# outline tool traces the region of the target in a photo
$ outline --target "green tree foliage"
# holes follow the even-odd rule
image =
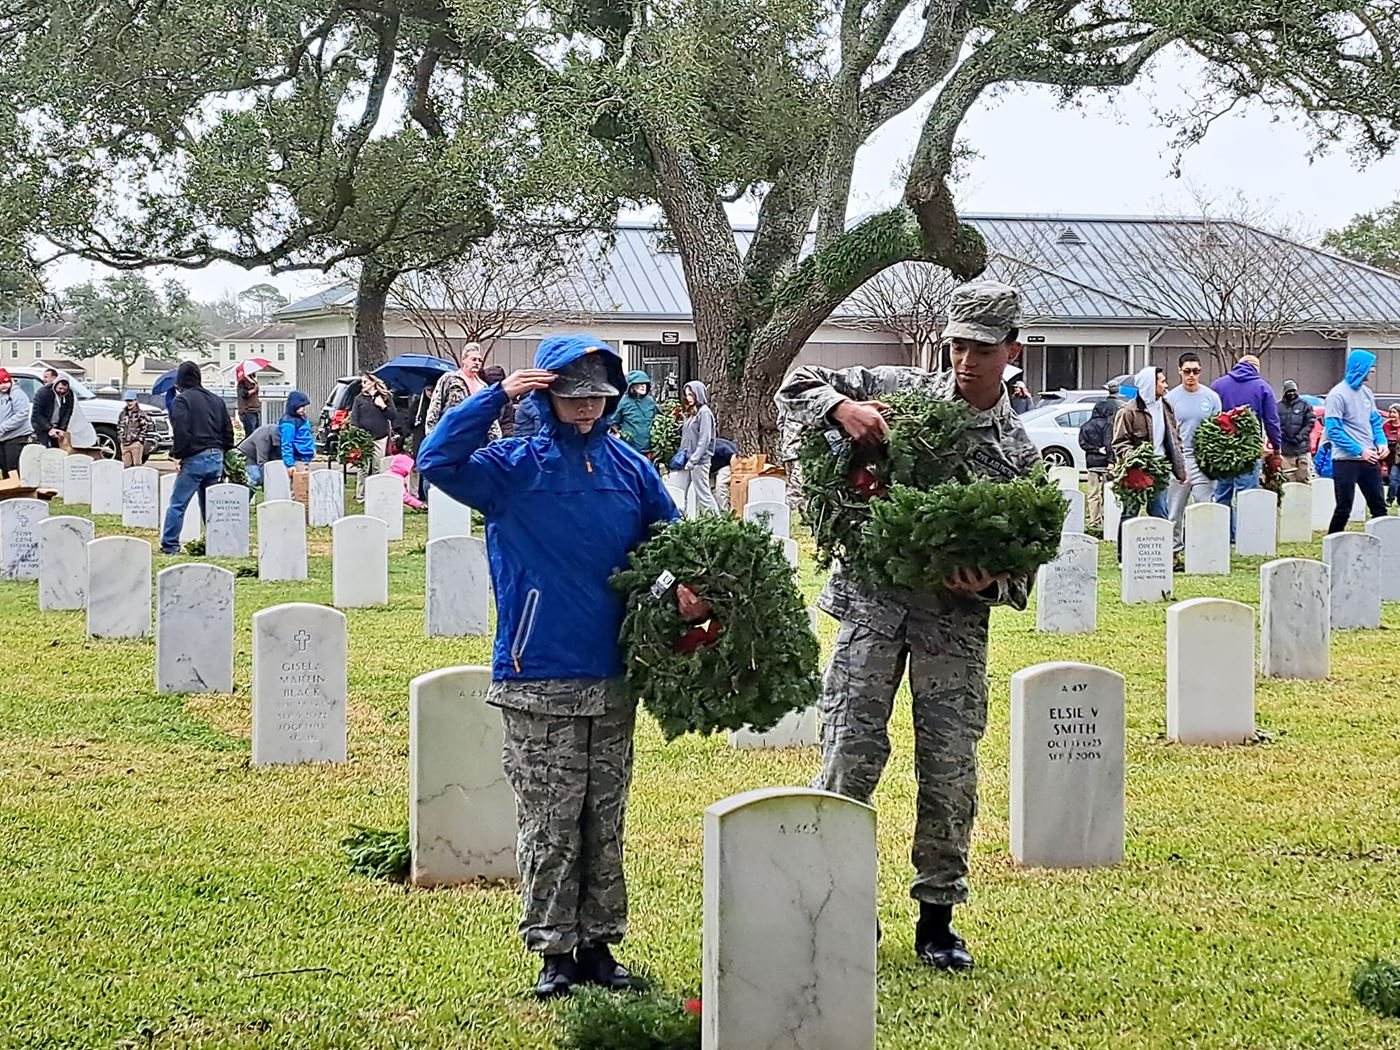
[[[238,295],[238,301],[261,323],[269,322],[279,309],[287,305],[288,299],[271,283],[258,283],[246,289]]]
[[[170,357],[181,351],[195,351],[208,349],[198,311],[179,282],[169,281],[159,294],[142,274],[124,274],[77,286],[67,291],[65,306],[75,315],[76,331],[62,346],[65,351],[82,360],[102,355],[120,361],[122,368],[122,386],[126,385],[130,367],[145,356]]]
[[[1324,245],[1344,256],[1390,271],[1400,273],[1400,200],[1375,211],[1356,216],[1342,229],[1329,232],[1324,239]]]

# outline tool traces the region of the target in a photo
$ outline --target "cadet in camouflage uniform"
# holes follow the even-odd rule
[[[887,729],[895,694],[907,668],[913,701],[917,811],[912,857],[916,875],[910,894],[921,903],[914,945],[921,961],[943,970],[969,970],[974,961],[951,924],[952,906],[966,900],[969,844],[977,805],[977,746],[986,724],[986,655],[989,609],[997,603],[1024,609],[1031,580],[963,573],[938,592],[869,587],[845,576],[838,564],[819,600],[819,607],[840,621],[840,629],[822,689],[822,772],[812,786],[869,802],[891,751]],[[1011,407],[1002,378],[1004,367],[1018,356],[1019,297],[1016,289],[987,280],[959,286],[952,294],[944,338],[952,343],[952,372],[941,373],[891,366],[834,370],[809,365],[794,372],[776,396],[781,413],[809,427],[839,426],[856,442],[882,442],[887,431],[880,397],[911,388],[924,388],[940,399],[964,399],[973,411],[971,467],[977,474],[1006,479],[1027,474],[1040,456]]]
[[[597,423],[614,412],[625,384],[619,354],[601,341],[584,335],[543,339],[533,369],[519,371],[447,411],[423,444],[417,467],[430,484],[483,513],[498,622],[489,701],[503,711],[505,773],[516,795],[524,915],[520,927],[527,948],[544,956],[535,991],[541,998],[568,992],[576,982],[616,989],[631,987],[631,976],[610,954],[627,930],[627,897],[622,863],[625,808],[631,777],[635,699],[625,693],[619,635],[624,608],[607,581],[657,521],[673,521],[679,513],[651,462]],[[544,424],[537,436],[490,441],[491,431],[507,402],[522,396],[532,397]]]

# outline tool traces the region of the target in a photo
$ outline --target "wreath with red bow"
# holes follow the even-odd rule
[[[1141,507],[1149,503],[1166,488],[1172,475],[1170,463],[1163,457],[1157,456],[1151,444],[1144,441],[1119,462],[1112,483],[1114,492],[1125,507]]]
[[[1262,427],[1257,416],[1246,406],[1240,406],[1203,421],[1196,429],[1193,439],[1193,452],[1198,467],[1206,477],[1215,480],[1237,477],[1255,470],[1264,444]]]

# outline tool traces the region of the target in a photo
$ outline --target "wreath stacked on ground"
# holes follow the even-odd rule
[[[338,432],[336,455],[339,462],[352,468],[358,468],[362,463],[367,464],[372,461],[375,442],[371,434],[362,428],[347,425]]]
[[[1260,451],[1263,446],[1263,431],[1257,416],[1245,405],[1204,420],[1197,428],[1193,437],[1193,451],[1197,465],[1206,477],[1215,480],[1234,478],[1252,471],[1261,457]]]
[[[816,539],[819,561],[824,567],[837,559],[847,573],[875,584],[920,589],[940,588],[959,568],[1017,575],[1031,572],[1057,555],[1067,502],[1040,465],[1031,476],[1003,481],[978,475],[972,468],[972,449],[966,437],[971,418],[964,402],[933,399],[926,391],[909,390],[888,397],[890,433],[885,446],[854,446],[839,429],[807,432],[799,449],[804,495],[803,514]]]
[[[1140,508],[1148,504],[1167,488],[1173,473],[1170,463],[1166,458],[1156,455],[1153,446],[1145,441],[1132,450],[1128,455],[1118,462],[1112,484],[1113,490],[1125,508]]]
[[[761,732],[773,727],[784,715],[813,705],[818,693],[818,643],[811,630],[805,605],[782,550],[763,527],[726,516],[704,516],[654,527],[652,537],[630,556],[628,566],[614,574],[611,585],[624,596],[626,611],[620,637],[626,653],[628,686],[658,721],[668,740],[690,731],[704,734],[750,726]],[[684,621],[677,605],[677,588],[685,586],[710,610],[704,622]]]
[[[665,469],[680,448],[683,418],[683,410],[678,400],[668,400],[659,404],[657,413],[653,420],[651,439],[651,449],[653,461],[661,468]]]

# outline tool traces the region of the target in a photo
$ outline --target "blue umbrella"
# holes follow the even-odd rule
[[[442,375],[454,370],[455,366],[452,362],[423,354],[401,354],[377,369],[372,373],[397,391],[411,395],[421,393],[426,386]]]
[[[155,382],[152,387],[152,395],[164,395],[164,404],[168,415],[171,411],[172,405],[175,395],[176,378],[178,369],[171,369],[162,374]]]

